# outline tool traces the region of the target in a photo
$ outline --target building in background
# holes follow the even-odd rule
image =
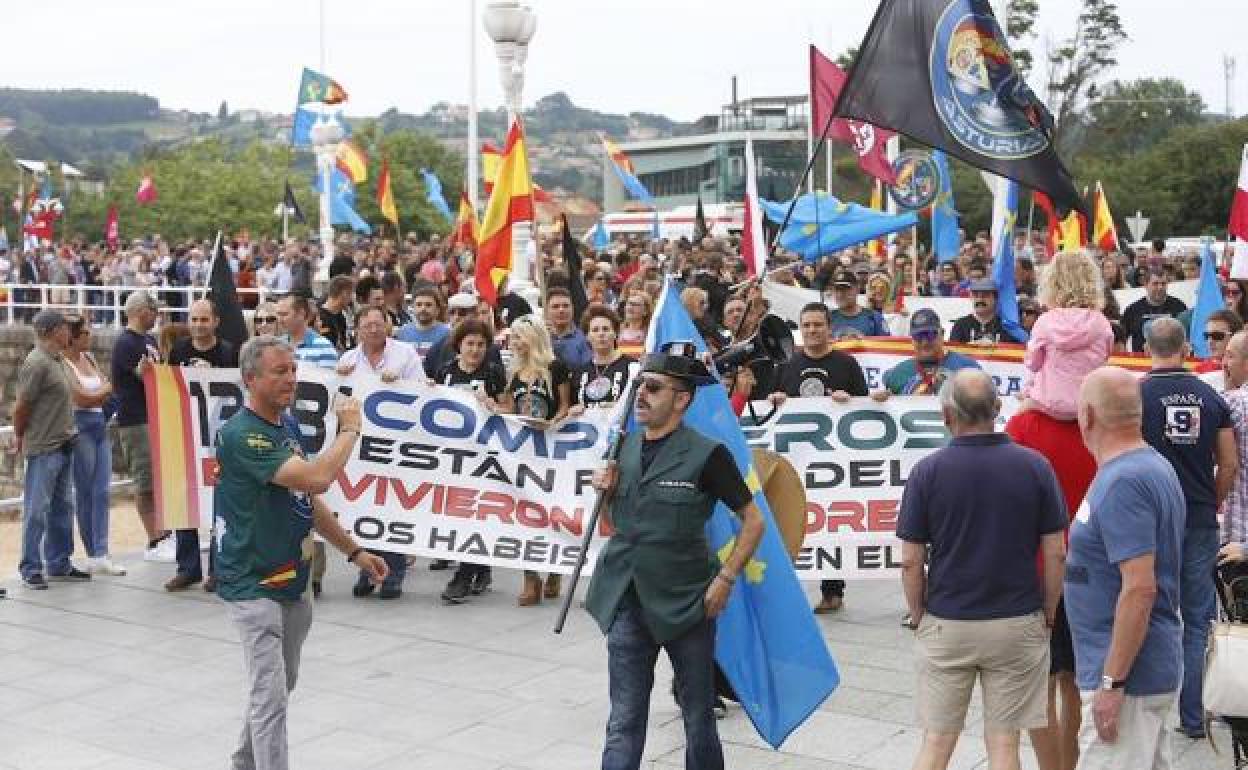
[[[745,181],[744,149],[747,132],[752,136],[758,168],[758,192],[763,198],[784,200],[792,196],[807,161],[808,96],[768,97],[741,100],[724,106],[719,116],[706,116],[697,123],[706,133],[671,138],[619,143],[620,149],[628,156],[639,179],[655,198],[661,212],[694,205],[700,196],[704,205],[740,203],[744,197]],[[604,210],[612,212],[645,208],[630,198],[603,156]]]

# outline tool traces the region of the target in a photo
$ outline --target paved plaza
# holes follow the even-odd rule
[[[467,605],[446,607],[437,598],[448,573],[428,571],[422,558],[410,573],[403,598],[393,602],[350,597],[351,574],[340,558],[333,558],[325,595],[318,603],[289,717],[294,769],[393,768],[441,770],[590,770],[597,767],[607,709],[605,646],[589,616],[575,610],[562,637],[551,634],[555,606],[523,609],[514,605],[519,574],[496,569],[496,590]],[[217,598],[198,590],[171,596],[160,587],[173,567],[129,558],[131,575],[33,592],[8,579],[9,598],[0,605],[0,768],[28,770],[224,770],[241,723],[244,667],[236,637]],[[836,617],[818,619],[842,672],[843,685],[777,753],[763,746],[740,709],[734,707],[720,724],[729,768],[784,770],[908,769],[921,735],[915,726],[910,633],[899,626],[902,601],[898,582],[850,583],[846,608]],[[667,692],[670,671],[663,662],[653,697],[646,767],[682,768],[682,730],[678,712]],[[1223,756],[1218,759],[1206,744],[1175,738],[1184,770],[1230,767],[1226,731],[1217,729]],[[986,768],[976,709],[951,767]]]

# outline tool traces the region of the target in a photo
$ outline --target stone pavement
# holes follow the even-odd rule
[[[498,570],[496,590],[464,606],[444,607],[437,598],[448,573],[427,571],[423,558],[411,571],[404,597],[395,603],[351,598],[349,567],[334,557],[324,597],[319,601],[290,715],[292,766],[301,770],[376,768],[459,770],[590,770],[597,767],[607,709],[605,644],[586,613],[574,612],[562,637],[550,633],[555,607],[516,608],[517,573]],[[32,592],[9,579],[9,599],[0,603],[0,768],[28,770],[224,770],[241,723],[244,667],[234,632],[216,598],[198,590],[170,596],[160,586],[174,568],[130,559],[131,575]],[[780,770],[908,769],[921,736],[915,724],[910,633],[899,627],[901,596],[896,582],[850,583],[846,608],[836,618],[818,618],[842,671],[843,685],[777,753],[764,747],[739,708],[720,723],[729,768]],[[654,693],[646,755],[648,768],[683,767],[680,715],[666,692],[670,675],[664,660]],[[1217,731],[1224,756],[1216,758],[1205,744],[1175,739],[1183,770],[1231,767],[1225,730]],[[986,768],[976,710],[951,767]]]

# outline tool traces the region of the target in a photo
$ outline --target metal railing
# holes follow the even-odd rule
[[[40,309],[48,308],[78,314],[97,325],[122,327],[122,311],[127,296],[135,291],[144,290],[154,295],[160,302],[162,315],[183,319],[191,302],[205,296],[208,290],[206,286],[151,286],[22,284],[0,283],[0,322],[11,324],[29,321]],[[277,299],[285,293],[261,288],[239,288],[240,301],[246,306],[255,304],[247,298],[255,298],[255,302]]]

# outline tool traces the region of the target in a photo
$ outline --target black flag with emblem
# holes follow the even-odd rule
[[[295,222],[301,224],[305,224],[306,220],[298,204],[288,179],[285,184],[285,188],[283,204],[286,208],[291,219]]]
[[[835,108],[835,114],[889,128],[978,167],[1047,194],[1062,210],[1086,208],[1052,143],[1053,120],[1046,106],[1031,91],[1015,64],[1004,34],[986,0],[881,0]]]

